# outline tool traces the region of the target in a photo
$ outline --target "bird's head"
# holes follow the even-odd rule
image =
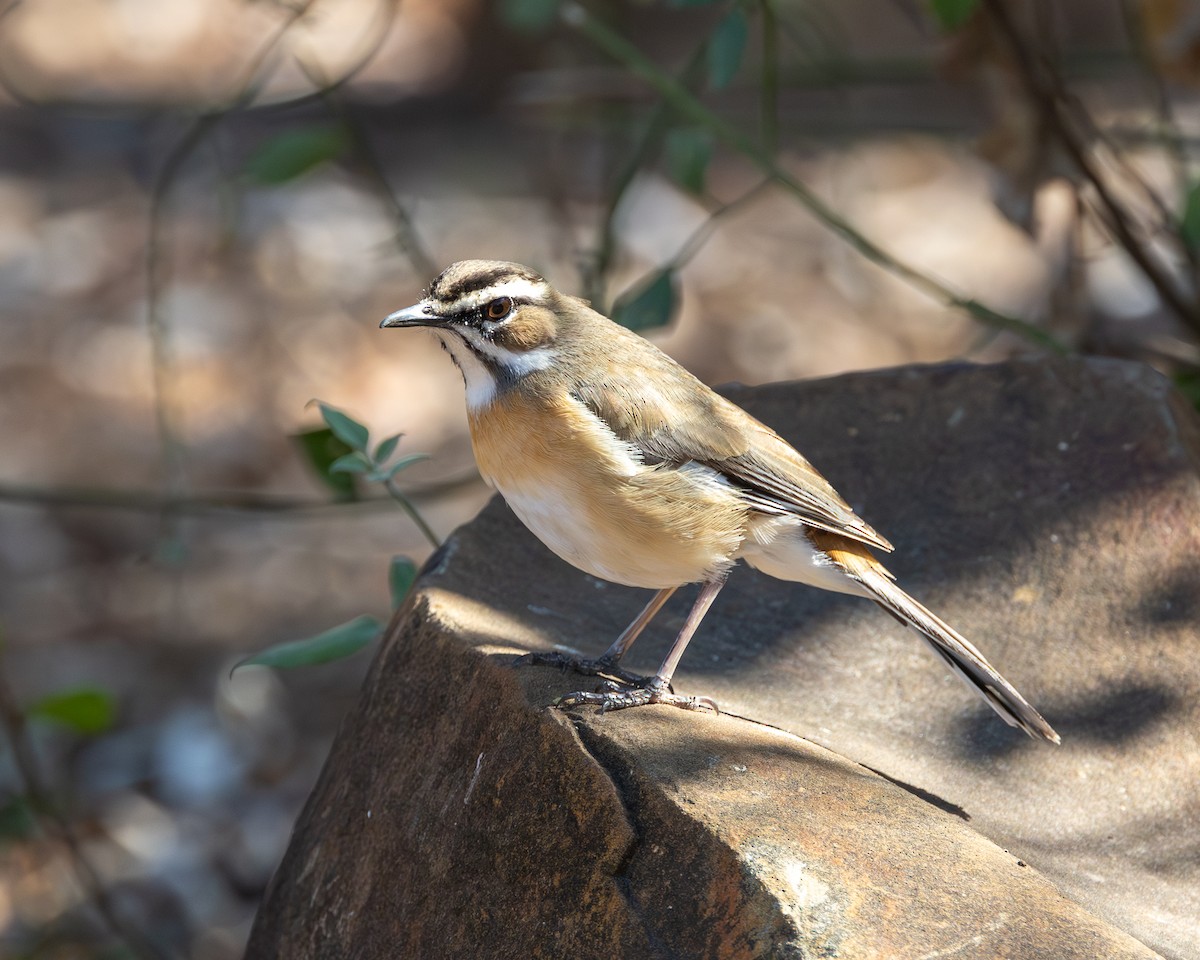
[[[469,407],[476,408],[487,405],[498,391],[516,383],[531,374],[551,367],[556,359],[556,341],[560,333],[560,315],[569,298],[562,297],[536,272],[519,264],[499,261],[471,260],[455,263],[442,272],[430,287],[427,295],[416,304],[392,313],[381,322],[381,327],[424,327],[433,331],[461,370],[466,386]]]

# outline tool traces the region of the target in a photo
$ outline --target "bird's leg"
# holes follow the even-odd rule
[[[724,583],[725,576],[705,582],[679,634],[655,676],[645,681],[636,689],[599,692],[576,692],[560,698],[555,705],[566,707],[588,703],[597,704],[602,712],[653,703],[666,703],[685,709],[718,711],[715,702],[707,697],[684,697],[671,693],[671,679],[686,647]]]
[[[677,588],[670,587],[658,591],[637,617],[599,658],[593,659],[572,657],[556,651],[546,652],[533,652],[518,658],[513,665],[534,664],[558,666],[584,675],[609,677],[631,685],[640,684],[647,679],[622,669],[619,665],[620,660]]]

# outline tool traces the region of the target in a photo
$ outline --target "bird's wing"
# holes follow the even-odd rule
[[[750,507],[768,513],[793,514],[812,526],[840,534],[886,551],[893,549],[890,543],[859,518],[828,482],[801,454],[764,424],[704,385],[663,355],[666,365],[634,383],[609,379],[576,384],[573,393],[578,400],[609,426],[616,436],[638,448],[647,462],[677,465],[695,461],[716,470],[738,488]]]

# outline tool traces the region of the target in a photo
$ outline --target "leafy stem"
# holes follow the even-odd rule
[[[709,109],[680,82],[662,69],[634,46],[579,5],[571,3],[563,6],[563,19],[609,55],[652,86],[666,102],[689,121],[710,131],[714,137],[752,162],[763,173],[780,184],[821,222],[867,259],[938,301],[964,311],[978,321],[992,327],[1017,333],[1032,342],[1059,353],[1066,353],[1067,349],[1055,337],[1031,323],[995,310],[901,261],[864,235],[811,191],[806,185],[779,165],[770,152],[737,127]]]
[[[404,455],[392,460],[403,434],[388,436],[372,448],[368,428],[343,412],[317,400],[322,417],[331,433],[350,451],[328,463],[317,463],[318,468],[327,470],[328,474],[362,474],[367,481],[381,483],[390,495],[410,517],[435,549],[441,546],[441,542],[407,495],[394,480],[396,475],[416,463],[429,458],[422,453]]]
[[[394,479],[389,477],[384,483],[385,488],[389,494],[411,518],[418,528],[435,549],[441,546],[441,542],[409,498],[399,486]]]

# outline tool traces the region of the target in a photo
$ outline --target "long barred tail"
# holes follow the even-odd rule
[[[876,602],[903,623],[916,629],[949,666],[986,700],[999,716],[1011,726],[1019,727],[1032,737],[1059,744],[1061,738],[1034,707],[1006,680],[992,666],[968,640],[896,585],[888,572],[862,545],[841,537],[827,534],[809,534],[832,559],[865,588]]]

